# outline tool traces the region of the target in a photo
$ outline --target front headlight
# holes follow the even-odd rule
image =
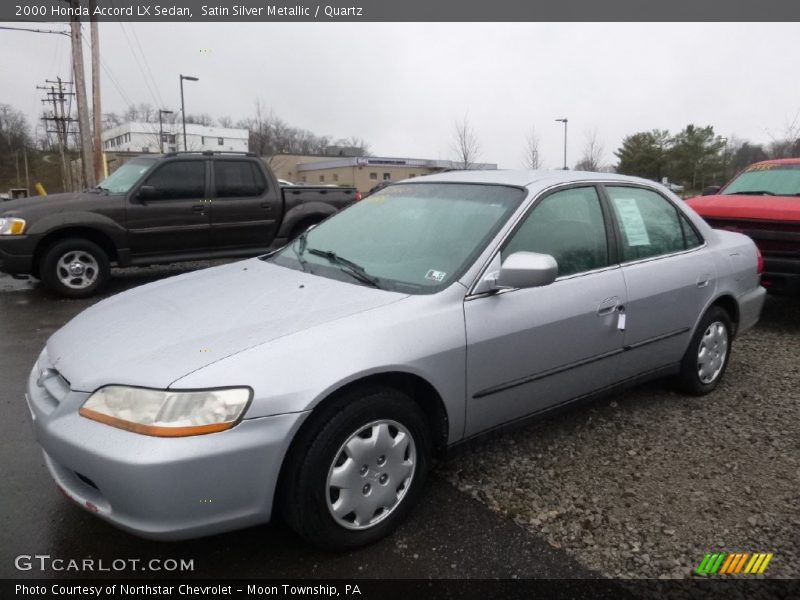
[[[234,388],[184,391],[156,390],[112,385],[99,389],[88,398],[79,411],[82,416],[116,427],[141,434],[164,437],[190,436],[221,431],[233,427],[244,413],[252,394],[250,388]]]
[[[5,218],[0,218],[0,235],[19,235],[23,233],[25,229],[26,221],[23,219],[7,217]]]

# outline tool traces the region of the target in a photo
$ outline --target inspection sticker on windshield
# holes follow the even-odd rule
[[[425,278],[433,281],[440,282],[444,280],[446,273],[444,272],[431,269],[426,273]]]
[[[629,246],[643,246],[650,245],[650,242],[647,230],[637,204],[636,199],[632,198],[614,198],[613,202],[623,227],[627,240]]]

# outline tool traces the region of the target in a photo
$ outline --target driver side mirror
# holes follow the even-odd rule
[[[521,289],[546,286],[554,282],[558,274],[558,266],[554,257],[550,255],[532,252],[520,251],[512,254],[504,260],[499,270],[488,274],[475,289],[475,293],[483,293],[508,289]]]
[[[143,185],[138,189],[137,193],[137,197],[144,200],[149,199],[155,198],[158,194],[157,190],[154,186],[148,185]]]
[[[706,186],[702,191],[702,196],[714,195],[718,193],[720,191],[721,187],[721,186],[712,185],[710,186]]]

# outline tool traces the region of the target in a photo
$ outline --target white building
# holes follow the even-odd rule
[[[187,150],[192,151],[237,151],[246,152],[249,148],[248,129],[238,129],[206,126],[186,123],[186,148],[183,143],[182,123],[163,123],[163,138],[159,144],[159,123],[129,122],[102,132],[102,139],[105,152],[156,153]]]

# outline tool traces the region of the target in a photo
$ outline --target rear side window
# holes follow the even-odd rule
[[[552,255],[557,260],[559,276],[574,274],[608,266],[609,262],[605,224],[599,199],[596,189],[592,187],[573,188],[556,192],[546,197],[536,205],[502,251],[503,260],[513,252],[528,251]]]
[[[681,220],[682,216],[674,205],[657,193],[646,189],[631,187],[616,187],[610,186],[606,188],[611,201],[612,208],[620,229],[623,260],[627,261],[647,258],[676,252],[700,245],[701,242],[691,226]]]
[[[197,199],[205,196],[205,161],[171,161],[157,168],[144,184],[155,188],[155,194],[151,199]]]
[[[225,161],[214,161],[216,198],[244,197],[261,196],[267,187],[261,173],[251,161]]]

